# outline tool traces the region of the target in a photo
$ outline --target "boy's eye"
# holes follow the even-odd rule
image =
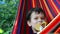
[[[35,18],[33,18],[37,20],[39,18],[37,17]]]
[[[43,20],[44,20],[44,18],[40,18]]]

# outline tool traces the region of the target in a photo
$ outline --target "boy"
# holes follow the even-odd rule
[[[46,16],[44,12],[41,8],[34,8],[30,10],[27,15],[27,23],[30,28],[31,28],[34,33],[40,32],[46,25],[46,20],[47,22]]]

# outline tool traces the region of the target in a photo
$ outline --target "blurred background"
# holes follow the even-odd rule
[[[11,34],[13,27],[16,17],[18,9],[19,1],[20,0],[0,0],[0,34]]]

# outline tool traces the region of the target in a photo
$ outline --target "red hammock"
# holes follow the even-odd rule
[[[25,22],[27,12],[32,8],[38,7],[42,8],[45,12],[47,17],[48,22],[49,22],[55,17],[57,17],[55,16],[59,13],[60,9],[60,6],[59,8],[60,4],[59,0],[20,0],[19,6],[18,7],[18,11],[15,23],[13,29],[12,34],[25,34],[23,33],[28,34],[29,34],[29,28],[27,24],[26,25],[26,20]]]

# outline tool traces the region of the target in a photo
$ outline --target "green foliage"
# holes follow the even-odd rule
[[[10,34],[12,30],[15,18],[16,18],[16,16],[18,9],[17,11],[18,8],[19,0],[0,0],[0,28],[2,32],[3,33],[0,33],[1,34]]]

